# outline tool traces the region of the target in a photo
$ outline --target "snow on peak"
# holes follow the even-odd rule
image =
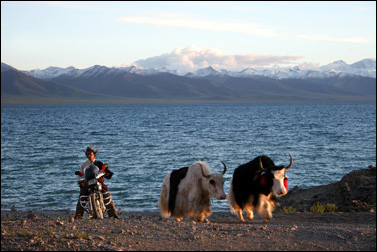
[[[113,67],[109,68],[105,66],[96,65],[85,69],[77,69],[71,66],[66,68],[53,67],[49,67],[43,70],[35,69],[37,70],[23,71],[24,73],[40,79],[52,79],[64,75],[68,75],[72,77],[94,77],[128,72],[131,73],[141,75],[153,75],[161,73],[170,73],[176,75],[184,76],[192,78],[199,78],[209,76],[227,76],[247,78],[253,78],[256,76],[263,76],[271,78],[280,79],[293,78],[291,79],[314,78],[323,78],[341,76],[359,76],[376,78],[376,61],[372,59],[365,59],[349,65],[342,60],[336,61],[327,65],[321,66],[306,64],[299,66],[283,68],[278,66],[271,68],[263,69],[247,68],[241,71],[233,71],[224,69],[219,70],[211,66],[188,73],[177,69],[172,69],[164,67],[158,69],[144,68],[137,66],[119,67]],[[2,71],[10,67],[2,62]]]
[[[216,69],[211,66],[209,66],[209,67],[201,69],[196,70],[194,73],[196,76],[202,76],[200,77],[211,75],[215,75],[220,73],[222,72]]]
[[[77,69],[72,66],[66,68],[54,67],[51,66],[43,70],[38,69],[27,71],[23,71],[24,73],[32,76],[36,78],[43,79],[47,79],[47,80],[63,75],[72,75]]]
[[[258,71],[255,69],[251,68],[247,68],[243,70],[239,73],[243,74],[248,75],[253,75],[257,74]]]
[[[376,61],[371,59],[366,59],[362,60],[352,64],[350,65],[354,68],[361,69],[375,70],[376,68]]]
[[[348,70],[348,66],[349,67],[344,61],[340,60],[338,61],[336,61],[327,65],[322,66],[319,68],[323,71],[336,70],[340,71],[344,71]]]

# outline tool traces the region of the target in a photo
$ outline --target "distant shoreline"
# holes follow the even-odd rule
[[[291,104],[294,103],[327,103],[332,102],[339,103],[362,102],[376,102],[376,97],[366,97],[362,99],[352,97],[343,99],[341,98],[336,98],[320,100],[316,99],[312,100],[303,99],[293,100],[269,100],[271,99],[264,100],[260,99],[256,100],[180,100],[176,99],[172,100],[156,99],[125,99],[103,100],[98,99],[96,100],[72,100],[64,98],[48,99],[37,98],[15,99],[15,100],[4,98],[1,99],[1,106],[16,105],[24,106],[27,105],[134,105],[141,104],[139,105],[168,104],[248,104],[281,103]]]

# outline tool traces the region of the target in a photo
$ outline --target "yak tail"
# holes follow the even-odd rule
[[[232,182],[232,178],[230,182],[230,187],[228,197],[228,203],[230,208],[230,212],[233,214],[236,214],[237,210],[236,212],[237,205],[238,206],[235,200],[233,189]]]
[[[160,213],[161,217],[167,218],[170,217],[171,213],[169,210],[168,203],[169,191],[166,184],[164,183],[162,186],[160,195],[159,202]]]

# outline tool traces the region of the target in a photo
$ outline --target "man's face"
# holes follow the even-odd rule
[[[94,160],[95,157],[94,152],[90,152],[92,153],[87,154],[87,158],[90,160]]]

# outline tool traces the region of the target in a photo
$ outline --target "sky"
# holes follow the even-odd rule
[[[64,68],[72,66],[81,70],[96,65],[111,67],[124,67],[133,65],[141,67],[158,69],[163,67],[174,70],[191,71],[211,66],[218,69],[241,70],[251,67],[258,69],[277,67],[299,66],[316,67],[341,60],[349,64],[365,59],[376,59],[376,1],[313,1],[292,2],[252,1],[212,1],[176,2],[153,1],[149,2],[137,1],[72,1],[68,2],[58,1],[1,1],[1,61],[20,70],[44,69],[51,66]]]

